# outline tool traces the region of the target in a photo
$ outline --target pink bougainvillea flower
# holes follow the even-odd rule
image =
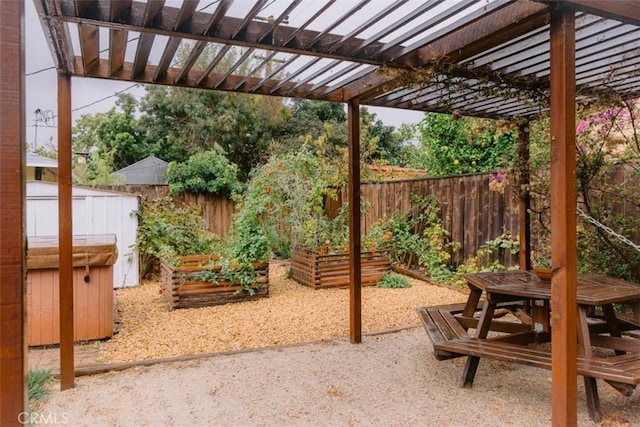
[[[583,133],[586,129],[588,126],[588,124],[586,120],[581,120],[577,127],[576,132],[579,134]]]
[[[495,173],[490,174],[490,177],[492,180],[500,182],[504,178],[504,174],[501,172],[496,172],[498,173],[493,174]]]

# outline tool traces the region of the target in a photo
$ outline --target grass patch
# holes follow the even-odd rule
[[[29,407],[32,408],[38,403],[46,399],[49,394],[49,384],[52,378],[49,370],[41,369],[37,369],[28,371],[28,376],[27,383],[28,391]]]

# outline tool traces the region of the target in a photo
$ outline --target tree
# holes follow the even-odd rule
[[[407,139],[407,135],[397,131],[394,126],[385,125],[380,119],[378,119],[376,114],[369,112],[366,107],[361,107],[361,121],[366,130],[366,138],[371,145],[375,145],[375,149],[372,150],[371,156],[371,160],[376,161],[381,161],[387,164],[400,165],[402,161],[402,151],[404,143]]]
[[[218,145],[211,150],[194,154],[185,162],[170,162],[165,176],[169,184],[170,192],[174,194],[183,192],[233,195],[242,192],[242,187],[237,177],[237,166],[229,162],[224,151]]]
[[[43,145],[34,146],[33,144],[29,143],[26,144],[26,151],[32,153],[45,157],[52,159],[57,159],[57,147],[50,142]]]
[[[424,162],[420,167],[428,170],[431,175],[451,175],[476,172],[503,170],[510,167],[515,158],[517,143],[516,132],[512,128],[494,120],[460,117],[435,113],[426,113],[424,118],[419,125],[419,134]]]
[[[109,154],[113,157],[113,168],[117,170],[155,153],[155,147],[145,143],[139,132],[137,120],[135,116],[137,102],[131,94],[120,94],[116,104],[120,111],[114,107],[105,113],[98,113],[91,115],[83,115],[77,122],[73,130],[73,152],[95,153],[98,157]]]
[[[173,87],[148,87],[145,95],[140,104],[142,115],[140,119],[141,127],[145,129],[144,138],[150,143],[157,144],[159,148],[157,156],[167,161],[183,162],[198,152],[210,150],[217,146],[223,149],[231,162],[238,165],[240,179],[245,180],[253,167],[266,160],[269,143],[277,129],[282,123],[281,116],[282,104],[274,104],[250,95],[232,94],[214,91],[188,89]]]
[[[328,151],[334,155],[338,152],[333,148],[347,146],[346,115],[343,104],[323,101],[313,101],[302,99],[294,99],[291,106],[284,111],[285,119],[282,127],[269,148],[270,154],[283,154],[297,151],[305,140],[315,140],[320,137],[327,134],[326,127],[329,126],[332,130],[330,139],[325,139],[325,146],[333,147]]]
[[[293,101],[292,112],[293,116],[304,119],[308,119],[310,118],[319,120],[321,123],[328,122],[334,122],[341,123],[346,120],[346,115],[343,104],[339,103],[324,101],[314,101],[303,99],[296,99]]]
[[[577,159],[576,172],[579,206],[590,219],[584,225],[578,228],[578,250],[580,265],[584,270],[604,272],[619,277],[634,281],[640,280],[640,251],[634,249],[616,238],[616,233],[638,243],[640,224],[640,140],[639,124],[640,103],[636,100],[620,101],[614,105],[597,110],[592,109],[582,112],[582,116],[576,130],[576,151]],[[624,171],[626,178],[623,183],[612,183],[611,176],[616,171]],[[598,221],[602,226],[594,225],[591,219]],[[606,228],[614,230],[613,234]]]
[[[246,180],[251,169],[268,158],[268,148],[273,138],[281,133],[287,118],[286,110],[280,98],[275,98],[207,90],[188,89],[177,87],[169,87],[149,86],[140,104],[141,115],[140,122],[147,143],[159,146],[157,156],[167,161],[183,162],[196,153],[210,150],[217,146],[223,149],[230,162],[237,164],[240,180]],[[238,47],[230,50],[211,72],[222,73],[227,72],[245,52]],[[211,45],[203,50],[193,68],[197,70],[204,70],[219,53],[220,46]],[[175,58],[179,62],[185,61],[191,52],[194,43],[187,43],[182,45]],[[236,72],[246,75],[261,58],[249,57]]]
[[[304,139],[320,140],[324,155],[334,158],[342,157],[346,154],[347,142],[347,119],[343,104],[334,102],[303,100],[295,99],[291,108],[291,116],[287,121],[277,144],[270,151],[274,154],[284,153],[297,150]],[[402,157],[402,148],[405,142],[410,138],[410,134],[398,132],[393,126],[387,126],[365,107],[361,107],[360,119],[361,133],[361,160],[366,163],[378,162],[396,164],[400,164]]]
[[[135,116],[137,102],[131,94],[120,94],[115,107],[111,108],[108,112],[84,115],[77,121],[72,131],[73,138],[72,148],[75,153],[84,153],[90,161],[84,166],[79,166],[75,176],[83,183],[113,183],[111,175],[114,171],[122,168],[150,155],[155,154],[157,148],[152,144],[147,144],[140,134]]]
[[[578,267],[580,271],[603,273],[633,281],[640,281],[640,252],[617,239],[607,228],[637,244],[640,238],[640,102],[632,100],[627,102],[609,99],[577,112],[576,143],[576,175],[578,208],[591,219],[579,215],[577,229]],[[537,244],[533,252],[533,263],[548,263],[551,255],[549,251],[550,229],[550,173],[551,149],[549,117],[531,123],[531,164],[532,228]],[[625,179],[614,179],[622,175]],[[596,225],[594,220],[604,226]]]

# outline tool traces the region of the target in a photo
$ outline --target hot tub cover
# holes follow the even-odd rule
[[[95,235],[73,235],[73,267],[113,265],[116,261],[117,255],[116,236],[113,234],[99,234]],[[27,238],[27,269],[36,269],[59,268],[59,257],[58,236],[32,236]]]

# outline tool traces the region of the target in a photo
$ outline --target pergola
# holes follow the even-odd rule
[[[555,425],[576,425],[577,402],[576,349],[576,245],[575,104],[588,104],[603,97],[627,100],[640,96],[640,3],[635,0],[602,1],[460,0],[315,1],[311,0],[202,1],[194,0],[34,0],[58,71],[58,124],[61,315],[61,388],[73,387],[73,297],[71,252],[71,76],[348,103],[349,140],[350,296],[351,342],[361,342],[359,113],[360,104],[518,121],[521,157],[528,158],[528,121],[545,114],[551,116],[552,296],[552,418]],[[24,177],[23,46],[21,22],[23,3],[3,2],[0,12],[1,104],[0,187],[3,195],[0,210],[0,273],[2,399],[0,403],[2,425],[15,423],[25,404],[25,294]],[[522,255],[520,268],[528,268],[528,221],[525,197],[520,210]]]

